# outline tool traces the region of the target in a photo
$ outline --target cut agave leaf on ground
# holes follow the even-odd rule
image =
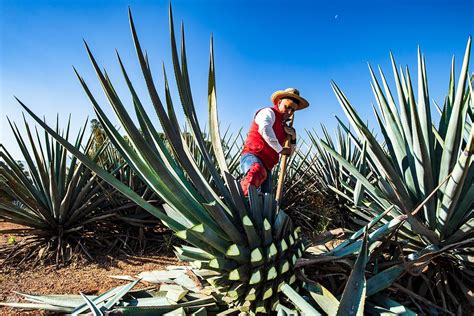
[[[281,290],[295,306],[297,308],[304,314],[307,315],[315,315],[313,316],[322,315],[314,308],[301,296],[293,289],[287,284],[283,284],[281,288]]]
[[[0,306],[3,306],[17,308],[28,310],[45,310],[54,312],[65,313],[70,313],[73,309],[74,308],[63,307],[46,304],[34,303],[6,303],[0,302]]]
[[[342,295],[337,313],[338,316],[344,316],[348,315],[361,316],[364,314],[364,308],[366,289],[365,267],[368,260],[368,231],[366,229],[361,247],[353,269],[350,275]]]
[[[165,291],[161,291],[155,294],[155,297],[150,297],[135,299],[128,300],[124,301],[124,307],[125,307],[131,310],[139,311],[141,306],[143,310],[155,310],[156,312],[161,311],[161,313],[174,310],[181,307],[189,308],[190,307],[195,308],[199,306],[205,306],[209,308],[212,308],[216,306],[216,299],[212,296],[203,295],[199,295],[199,297],[194,297],[187,295],[177,302],[173,300],[166,297],[170,292],[174,292],[174,290],[169,290]]]
[[[85,295],[82,293],[80,293],[83,298],[88,306],[88,307],[94,316],[102,316],[104,315],[100,308],[94,303]]]
[[[321,308],[326,314],[331,315],[336,315],[338,310],[339,305],[339,301],[337,299],[332,293],[319,283],[315,284],[311,284],[305,283],[304,287],[309,293],[311,297]]]
[[[136,278],[131,277],[133,276],[125,275],[109,275],[110,278],[121,280],[128,281],[136,281]],[[144,281],[146,280],[141,279]]]
[[[27,300],[37,303],[42,303],[62,307],[75,308],[80,305],[84,304],[84,301],[81,295],[35,295],[22,293],[18,292],[13,292],[22,296]],[[90,297],[95,298],[95,295]]]
[[[143,281],[151,283],[172,283],[174,279],[178,278],[180,275],[185,274],[185,270],[158,270],[154,271],[150,271],[142,272],[138,274],[138,277],[142,279]]]
[[[140,282],[140,279],[123,286],[110,298],[105,305],[104,304],[105,309],[111,309],[114,305],[118,303],[121,298],[125,295],[139,282]]]
[[[144,298],[127,300],[124,305],[130,307],[133,306],[139,307],[160,306],[176,306],[176,302],[172,301],[166,297],[167,292],[162,292],[162,296],[153,297],[149,298]]]
[[[193,279],[186,274],[182,274],[175,278],[174,281],[175,283],[193,292],[198,293],[202,287],[201,284],[197,284]]]
[[[173,284],[164,284],[160,286],[160,291],[164,291],[167,292],[166,297],[171,300],[171,301],[176,302],[180,301],[188,292],[188,290],[183,288],[182,286]]]
[[[104,302],[108,300],[121,291],[126,285],[122,285],[124,286],[119,286],[112,289],[98,296],[92,300],[97,306],[101,307],[106,303]],[[88,305],[85,303],[82,304],[77,306],[72,310],[71,314],[74,315],[78,315],[84,312],[88,309]]]

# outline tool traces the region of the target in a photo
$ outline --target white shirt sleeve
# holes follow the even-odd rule
[[[282,147],[279,143],[273,129],[273,125],[275,121],[275,115],[272,109],[268,108],[263,108],[265,109],[260,110],[255,117],[254,121],[258,126],[258,132],[271,148],[272,147],[277,153],[281,153]]]

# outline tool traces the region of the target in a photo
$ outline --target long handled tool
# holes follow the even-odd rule
[[[278,206],[280,203],[284,181],[286,173],[286,169],[289,156],[285,155],[282,155],[280,165],[279,175],[276,193],[275,199],[276,199]],[[285,141],[284,146],[285,147],[289,147],[291,139],[291,135],[288,135]],[[294,113],[290,116],[290,120],[288,126],[291,127],[293,126],[294,117]]]

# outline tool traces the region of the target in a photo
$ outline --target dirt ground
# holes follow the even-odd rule
[[[81,293],[92,295],[100,294],[116,286],[124,284],[125,281],[110,278],[111,275],[127,275],[134,276],[144,271],[162,270],[169,265],[181,265],[173,255],[152,254],[144,256],[123,256],[117,257],[105,256],[97,258],[97,263],[85,262],[78,264],[73,264],[66,267],[58,268],[54,266],[41,266],[30,270],[20,269],[0,263],[0,302],[20,302],[20,296],[13,291],[26,293],[45,294],[77,294]],[[0,315],[40,315],[37,313],[20,312],[18,309],[0,308]],[[18,226],[0,221],[0,230],[17,228]],[[0,234],[0,245],[7,243],[11,235],[5,234]]]

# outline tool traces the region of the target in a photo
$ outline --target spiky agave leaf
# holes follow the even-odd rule
[[[116,189],[160,219],[179,236],[194,246],[178,248],[178,256],[214,273],[203,272],[210,284],[225,295],[227,301],[243,310],[264,312],[274,310],[278,303],[279,286],[285,281],[290,284],[296,280],[291,268],[302,253],[303,247],[298,233],[292,226],[291,221],[282,210],[278,212],[272,195],[259,195],[252,186],[248,202],[242,194],[239,184],[227,171],[221,147],[216,144],[221,138],[216,127],[215,79],[212,40],[209,80],[209,93],[212,133],[211,140],[214,153],[219,162],[219,169],[214,164],[199,125],[193,103],[188,75],[184,39],[184,29],[182,27],[181,60],[179,60],[175,39],[173,21],[170,6],[170,27],[172,56],[175,76],[182,105],[192,136],[215,186],[215,191],[200,170],[180,132],[167,84],[165,88],[167,110],[163,105],[155,88],[148,59],[143,53],[130,12],[130,24],[138,58],[152,102],[172,151],[170,151],[159,135],[136,93],[120,58],[119,63],[131,94],[140,130],[134,123],[107,77],[100,69],[86,43],[86,49],[106,95],[127,135],[128,143],[120,134],[98,104],[82,78],[78,77],[93,105],[99,119],[107,134],[124,159],[155,193],[165,201],[164,212],[149,203],[111,175],[103,170],[45,124],[21,102],[22,106],[33,116],[40,125],[81,161]]]
[[[169,240],[177,240],[170,235],[170,231],[155,217],[138,206],[106,183],[103,183],[104,193],[109,195],[109,208],[114,210],[115,216],[108,220],[116,227],[115,240],[111,247],[107,248],[109,252],[113,252],[115,247],[119,247],[124,251],[131,253],[141,253],[147,249],[171,251]],[[91,134],[93,134],[93,144],[88,154],[90,156],[97,152],[101,147],[106,147],[98,154],[97,164],[105,170],[111,173],[122,182],[127,185],[144,199],[156,206],[161,206],[163,202],[158,195],[148,188],[146,184],[132,169],[125,161],[117,150],[110,141],[98,120],[91,120]]]
[[[421,110],[418,114],[417,105],[412,94],[409,73],[403,80],[396,70],[395,63],[392,59],[400,102],[400,109],[409,108],[411,112],[404,111],[398,112],[394,104],[382,73],[382,77],[386,94],[383,93],[372,71],[374,92],[383,115],[379,120],[389,153],[383,153],[373,137],[363,123],[340,89],[333,83],[333,87],[351,122],[362,138],[369,140],[368,154],[380,166],[388,166],[376,169],[380,178],[387,178],[389,186],[394,193],[390,195],[383,192],[377,192],[375,199],[381,204],[387,205],[385,201],[393,202],[406,212],[418,204],[441,183],[446,180],[448,174],[445,169],[453,173],[455,168],[461,168],[458,172],[458,176],[463,178],[448,180],[448,182],[456,181],[456,188],[450,187],[449,192],[444,192],[449,183],[444,183],[434,199],[430,200],[424,207],[422,212],[410,224],[432,242],[439,242],[445,238],[444,231],[458,225],[449,225],[445,222],[446,214],[454,209],[452,198],[453,191],[461,192],[466,190],[470,182],[464,181],[472,179],[472,174],[468,148],[461,154],[466,146],[469,136],[464,139],[457,135],[461,135],[468,120],[467,111],[470,102],[469,89],[466,89],[466,81],[470,84],[467,74],[467,67],[469,59],[470,43],[469,39],[464,60],[456,99],[449,103],[454,97],[447,98],[447,103],[442,113],[442,119],[436,135],[441,139],[442,143],[432,141],[435,137],[431,121],[430,112],[426,110],[428,97],[426,73],[423,56],[419,53],[419,89],[418,106]],[[452,163],[449,169],[445,168],[446,164],[430,153],[439,149],[441,144],[443,149],[441,153],[448,157],[453,150],[462,161]],[[401,129],[397,121],[411,122],[410,128]],[[451,127],[452,132],[448,134],[446,129],[449,124],[458,128]],[[456,138],[458,141],[442,141],[449,138]],[[424,229],[420,222],[424,223],[430,230]],[[374,151],[384,154],[375,156]],[[391,170],[402,170],[399,172],[388,172]],[[408,194],[409,198],[400,199]],[[451,147],[447,147],[447,143],[451,143]],[[434,178],[439,178],[435,183]]]
[[[158,288],[139,289],[133,290],[134,286],[140,281],[136,280],[130,283],[116,287],[97,296],[73,295],[41,295],[20,293],[16,293],[25,299],[28,303],[21,302],[17,303],[0,302],[0,305],[31,310],[35,310],[40,309],[55,312],[67,313],[73,315],[81,315],[90,310],[94,315],[112,314],[129,315],[165,315],[179,309],[183,311],[180,315],[194,315],[198,310],[202,311],[196,315],[207,315],[206,312],[215,313],[222,309],[215,297],[211,295],[202,294],[197,291],[191,291],[185,290],[175,282],[167,281],[173,284],[163,285]],[[182,292],[182,295],[176,296],[176,292]]]
[[[241,130],[236,133],[235,135],[229,132],[230,125],[226,130],[222,138],[218,143],[221,147],[222,153],[225,155],[221,158],[226,162],[226,172],[237,178],[241,177],[240,173],[239,166],[240,153],[244,144],[240,141],[241,137]],[[212,176],[202,155],[199,150],[199,147],[191,133],[187,130],[186,125],[184,131],[182,132],[184,140],[190,151],[194,160],[204,176],[214,189],[217,189],[212,180]],[[212,146],[213,146],[213,142],[211,141],[212,133],[210,129],[207,133],[205,129],[202,134],[203,134],[206,149],[211,153],[210,157],[214,165],[219,166],[218,160]]]
[[[333,198],[338,196],[333,193],[328,193],[326,180],[320,177],[318,165],[318,157],[315,153],[312,145],[308,147],[304,140],[299,140],[294,153],[287,161],[286,175],[284,179],[283,192],[286,193],[281,196],[280,206],[285,209],[295,224],[301,228],[304,235],[313,237],[329,229],[340,227],[343,222],[342,216],[344,213],[340,212],[338,201]],[[277,164],[272,177],[275,188],[278,179],[278,175],[280,171]]]
[[[319,142],[320,136],[314,131],[308,131],[308,135],[314,149],[310,166],[310,173],[315,180],[318,189],[324,198],[326,204],[333,204],[340,216],[344,219],[345,227],[348,228],[350,222],[354,222],[359,225],[369,222],[372,218],[372,214],[365,209],[369,207],[371,200],[367,199],[367,195],[361,182],[351,175],[335,157]],[[336,131],[335,137],[332,137],[323,124],[322,129],[324,143],[346,160],[356,167],[358,171],[369,177],[369,181],[375,181],[373,170],[374,165],[370,158],[363,154],[366,152],[364,143],[358,140],[356,136],[337,118],[339,122]],[[349,210],[357,215],[357,217],[347,216],[347,210]]]
[[[2,189],[9,198],[5,201],[0,201],[0,217],[7,221],[24,226],[16,232],[28,236],[25,247],[20,244],[8,257],[13,258],[21,254],[25,262],[28,258],[51,259],[57,263],[68,261],[75,250],[82,249],[86,255],[90,255],[85,248],[85,236],[97,227],[104,219],[113,215],[107,210],[109,196],[105,194],[101,185],[102,181],[80,162],[76,158],[68,159],[67,150],[47,134],[41,139],[40,134],[36,130],[36,141],[28,122],[24,120],[25,128],[29,146],[15,123],[8,121],[22,153],[27,166],[27,170],[9,154],[8,150],[0,144],[0,174],[6,184]],[[87,152],[91,147],[93,139],[89,139],[84,149],[81,148],[85,127],[79,131],[73,146],[78,151]],[[69,138],[69,121],[63,137]],[[91,159],[96,160],[100,150]],[[55,132],[60,133],[58,123]]]
[[[333,150],[327,142],[321,141],[322,146],[363,186],[366,194],[365,203],[372,203],[368,209],[372,217],[381,217],[380,224],[386,225],[390,217],[404,215],[408,216],[407,221],[402,222],[396,236],[404,241],[398,242],[409,265],[409,271],[416,275],[406,278],[410,280],[426,270],[434,278],[446,285],[445,290],[440,289],[432,297],[433,302],[424,302],[432,308],[437,300],[442,298],[444,306],[458,307],[457,299],[450,291],[457,277],[462,277],[471,285],[473,272],[472,263],[474,190],[472,185],[474,177],[473,151],[474,133],[472,127],[472,80],[468,72],[471,41],[469,37],[457,88],[454,83],[454,59],[448,93],[443,108],[439,110],[441,116],[437,129],[431,117],[425,61],[423,55],[418,50],[418,96],[416,101],[408,69],[399,72],[392,55],[392,64],[398,99],[398,108],[384,75],[380,69],[381,85],[370,67],[373,90],[379,109],[374,111],[386,146],[380,144],[338,86],[332,82],[333,89],[351,124],[359,138],[358,142],[367,142],[367,157],[374,165],[373,171],[376,181],[372,181],[352,163]],[[442,273],[436,266],[450,266],[452,273]],[[426,291],[432,286],[424,284],[422,288]],[[407,280],[405,284],[413,282]]]
[[[282,289],[284,293],[297,308],[301,311],[303,315],[320,315],[316,307],[320,308],[329,315],[363,315],[366,297],[367,283],[365,276],[366,265],[369,258],[369,241],[368,226],[365,226],[364,235],[358,246],[358,254],[351,268],[351,271],[343,290],[340,301],[329,291],[325,287],[318,283],[305,283],[304,287],[308,295],[312,298],[307,301],[287,285],[285,284]]]

